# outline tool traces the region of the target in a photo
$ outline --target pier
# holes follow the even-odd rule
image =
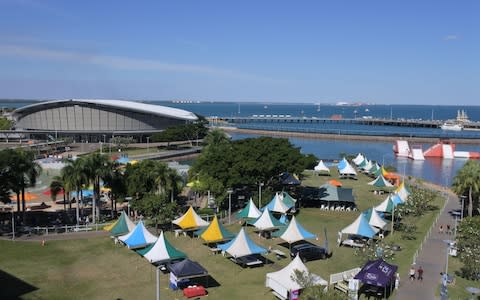
[[[291,123],[302,124],[343,124],[347,125],[351,124],[360,125],[390,126],[405,127],[438,128],[445,122],[441,120],[427,120],[405,119],[390,119],[368,118],[329,118],[307,117],[294,117],[287,115],[255,115],[248,117],[209,117],[207,118],[211,124],[219,125],[224,124],[239,124],[262,123],[266,123],[270,124],[274,123],[287,124]],[[463,125],[465,130],[480,130],[480,122],[465,122]]]

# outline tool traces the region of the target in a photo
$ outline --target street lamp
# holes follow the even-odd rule
[[[263,182],[259,182],[259,193],[258,208],[262,207],[261,206],[261,188],[264,184]]]
[[[147,153],[149,153],[149,141],[150,137],[146,137],[147,141]]]
[[[160,270],[161,266],[157,266],[156,269],[156,300],[160,300]]]
[[[233,192],[233,190],[232,189],[228,189],[227,191],[229,198],[229,205],[228,214],[229,218],[228,219],[230,225],[231,223],[231,196]]]
[[[442,286],[440,295],[442,300],[444,299],[448,299],[448,293],[447,289],[448,279],[448,260],[449,252],[451,245],[454,242],[450,240],[443,240],[443,242],[447,244],[446,255],[446,260],[445,271],[442,275]]]
[[[15,224],[14,209],[14,205],[12,205],[12,210],[11,208],[12,216],[12,240],[15,240]],[[18,199],[17,200],[18,202]]]

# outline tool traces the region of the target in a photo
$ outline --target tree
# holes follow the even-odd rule
[[[461,271],[461,276],[471,280],[478,280],[480,272],[480,217],[468,217],[463,219],[457,229],[457,235],[459,259],[463,264]]]
[[[111,209],[111,217],[113,218],[114,217],[113,212],[116,211],[116,207],[117,199],[120,197],[125,197],[127,194],[127,188],[126,177],[118,168],[114,168],[113,173],[112,171],[112,176],[106,179],[105,186],[109,187],[111,190],[110,194],[112,211]]]
[[[51,196],[52,201],[56,201],[56,198],[59,193],[64,190],[64,187],[62,178],[59,176],[55,176],[50,184],[50,188]],[[64,209],[66,212],[66,205],[65,192],[63,193],[64,201]]]
[[[19,190],[21,192],[22,210],[25,213],[25,190],[27,187],[31,187],[35,186],[37,179],[41,172],[41,168],[39,164],[34,161],[35,157],[34,153],[30,151],[26,151],[22,149],[15,149],[13,154],[11,158],[11,164],[16,167],[12,171],[12,179],[14,178],[15,183],[12,184],[12,190],[16,191],[18,199]]]
[[[177,209],[177,204],[174,202],[170,202],[167,194],[164,193],[159,195],[157,194],[150,194],[144,195],[143,199],[133,199],[132,204],[133,208],[143,215],[149,218],[154,222],[155,226],[158,231],[158,225],[168,223],[172,220],[172,216],[174,216]]]
[[[84,185],[88,183],[87,173],[85,167],[86,161],[86,157],[80,157],[75,160],[69,160],[61,172],[61,176],[63,179],[65,186],[70,187],[76,190],[76,222],[78,226],[80,217],[79,215],[80,204],[83,200],[83,196],[81,191]]]
[[[127,137],[119,136],[115,136],[110,139],[110,143],[113,143],[118,149],[122,149],[126,148],[132,143],[135,141],[133,137]]]
[[[99,204],[100,196],[100,189],[101,181],[106,181],[112,176],[113,170],[113,163],[107,155],[98,153],[94,153],[87,155],[84,167],[85,174],[89,181],[93,186],[93,199],[92,206],[93,218],[93,222],[99,221],[100,214],[100,210],[97,204]]]
[[[15,189],[16,183],[15,176],[12,161],[15,154],[14,150],[8,149],[0,151],[0,202],[7,204],[11,202],[10,195],[12,189],[15,193],[17,190]],[[20,203],[21,202],[17,201],[17,206],[18,212],[20,209]],[[19,191],[17,194],[19,200]]]
[[[13,121],[8,119],[4,117],[0,117],[0,130],[10,130],[12,127],[14,123]]]
[[[291,274],[291,279],[297,283],[302,289],[300,297],[301,300],[339,300],[344,299],[344,295],[340,294],[334,290],[327,290],[322,286],[316,284],[316,278],[311,274],[305,271],[301,271],[295,268],[293,276]]]
[[[194,178],[200,181],[199,191],[205,191],[209,190],[223,197],[218,201],[224,201],[226,193],[226,188],[242,188],[246,187],[251,190],[256,190],[260,181],[268,186],[275,188],[281,188],[279,177],[282,172],[299,173],[309,167],[313,167],[316,163],[316,158],[312,155],[304,155],[286,139],[266,137],[252,138],[235,141],[228,140],[223,132],[216,130],[209,133],[205,139],[207,145],[190,170],[190,178]]]
[[[203,117],[199,116],[199,121],[192,123],[178,125],[169,127],[163,131],[152,135],[152,142],[169,142],[179,141],[201,139],[208,133],[208,129],[205,125],[209,123]]]
[[[473,213],[474,201],[477,207],[478,205],[478,199],[480,195],[480,164],[478,161],[470,160],[459,170],[454,178],[452,186],[454,192],[458,195],[468,195],[468,216],[472,216]]]

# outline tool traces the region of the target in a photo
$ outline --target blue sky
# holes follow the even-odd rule
[[[432,104],[478,104],[480,99],[480,1],[341,1],[88,1],[0,0],[0,98],[110,98],[159,100],[182,99],[228,101],[326,102],[348,101],[352,102]]]

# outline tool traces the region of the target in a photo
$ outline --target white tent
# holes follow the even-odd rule
[[[246,207],[236,214],[238,218],[255,219],[259,218],[261,216],[261,212],[254,203],[252,199],[251,197]]]
[[[316,275],[310,274],[307,268],[298,255],[288,264],[288,265],[279,271],[266,274],[266,287],[270,288],[277,294],[286,299],[290,298],[289,297],[289,293],[293,291],[303,289],[296,281],[291,278],[295,276],[295,270],[305,272],[314,278],[315,278],[315,285],[328,285],[327,281]]]
[[[274,197],[262,210],[268,209],[269,210],[273,212],[276,212],[284,214],[290,209],[283,201],[283,195],[276,193]]]
[[[149,262],[153,263],[163,261],[168,261],[173,259],[184,258],[187,256],[184,253],[176,249],[165,239],[163,231],[162,231],[158,239],[147,252],[143,255]]]
[[[375,207],[373,208],[377,211],[382,212],[392,213],[393,210],[395,206],[391,198],[391,195],[389,195],[384,201]]]
[[[365,158],[361,153],[357,153],[359,154],[353,159],[353,162],[356,163],[354,164],[358,166]]]
[[[330,173],[330,169],[324,164],[323,160],[320,160],[318,164],[314,168],[314,170],[318,172],[322,172],[324,171]]]
[[[371,238],[376,235],[379,231],[379,229],[373,227],[369,224],[367,219],[366,218],[363,213],[361,213],[354,222],[343,229],[341,231],[342,234],[346,234],[357,235],[366,237]]]
[[[239,233],[234,239],[227,243],[218,245],[218,248],[228,253],[233,257],[236,258],[254,254],[259,254],[268,252],[267,250],[257,245],[250,239],[246,233],[244,228],[242,228]]]
[[[144,226],[141,220],[135,227],[134,229],[127,234],[119,237],[118,239],[126,244],[130,249],[141,248],[156,242],[157,237],[149,232]]]
[[[367,160],[367,162],[365,166],[361,168],[363,171],[367,171],[371,169],[373,166],[372,162],[371,160]]]
[[[295,216],[293,216],[287,228],[280,237],[282,239],[288,243],[291,244],[295,242],[303,240],[312,238],[316,238],[316,235],[313,234],[304,229],[299,223],[297,223]]]
[[[368,185],[371,185],[377,187],[393,187],[393,185],[387,180],[382,176],[384,175],[379,175],[377,178],[370,182],[368,182]]]
[[[375,209],[376,208],[372,208],[370,216],[369,223],[370,225],[381,229],[384,229],[388,223],[383,219]]]
[[[263,231],[270,230],[277,228],[282,225],[279,220],[275,219],[276,218],[272,216],[271,212],[267,209],[265,209],[262,214],[253,224],[256,228]]]
[[[357,174],[354,168],[347,162],[343,168],[339,169],[339,174],[342,176],[356,176]]]

